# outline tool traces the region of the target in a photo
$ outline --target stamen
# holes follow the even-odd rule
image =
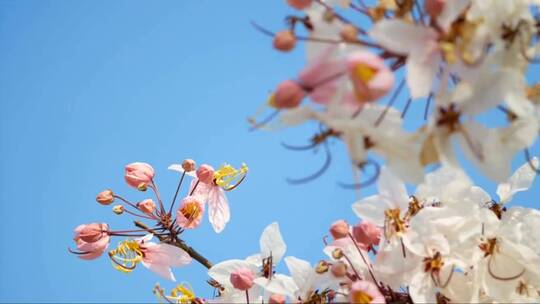
[[[535,166],[530,155],[530,152],[528,148],[525,148],[524,151],[525,157],[530,167],[537,175],[540,174],[540,169]]]
[[[514,276],[506,277],[499,276],[493,273],[492,269],[492,265],[493,255],[489,257],[488,264],[488,273],[495,279],[502,281],[508,281],[513,280],[518,278],[524,274],[526,270],[526,268],[523,268],[523,270]]]
[[[214,173],[214,183],[218,186],[222,188],[226,191],[232,190],[238,186],[244,179],[247,175],[248,169],[247,165],[243,164],[242,165],[239,170],[229,165],[224,165]],[[235,184],[231,185],[235,180],[236,180]]]
[[[396,100],[401,91],[404,86],[405,82],[405,79],[402,79],[398,87],[392,96],[387,105],[379,117],[376,121],[374,125],[376,127],[378,127],[383,120],[389,110],[392,106]]]
[[[401,116],[402,120],[405,116],[407,112],[412,101],[412,98],[409,98],[407,101],[405,106],[402,112]]]
[[[331,155],[328,146],[326,142],[324,142],[323,147],[324,145],[326,157],[322,167],[319,170],[312,174],[306,177],[297,179],[292,179],[288,178],[286,179],[290,184],[297,185],[306,183],[315,179],[321,176],[329,167],[331,163]]]
[[[425,107],[424,112],[424,120],[427,120],[428,116],[429,109],[430,107],[431,100],[433,97],[433,95],[434,94],[430,93],[427,98]]]
[[[179,182],[175,193],[169,209],[169,214],[172,214],[173,207],[175,203],[177,197],[181,186],[185,176],[186,172],[185,169],[182,173],[181,177]]]
[[[376,182],[380,174],[380,166],[377,162],[368,159],[363,163],[359,165],[359,167],[363,172],[367,171],[365,169],[367,165],[370,165],[374,167],[374,173],[370,178],[363,182],[359,183],[347,184],[348,183],[338,182],[338,185],[343,188],[348,189],[358,190],[362,188],[366,187]]]

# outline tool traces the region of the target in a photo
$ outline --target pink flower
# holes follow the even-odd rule
[[[139,244],[143,257],[141,262],[146,268],[167,279],[174,281],[176,280],[171,270],[171,267],[178,267],[190,264],[192,259],[187,252],[175,246],[167,244],[158,244],[151,242],[147,242],[152,238],[151,234],[139,240]]]
[[[230,277],[230,281],[234,288],[244,291],[249,289],[253,286],[254,282],[255,275],[254,274],[249,268],[241,268],[231,273]]]
[[[360,304],[375,303],[386,303],[384,296],[380,292],[378,288],[375,284],[368,281],[357,281],[352,284],[349,295],[349,299],[350,303]]]
[[[140,162],[136,162],[130,164],[125,167],[125,179],[128,184],[132,187],[137,188],[144,187],[151,182],[155,174],[154,170],[149,164]]]
[[[332,224],[330,230],[329,230],[331,234],[334,239],[338,239],[347,237],[349,232],[349,227],[348,223],[344,220],[338,220]]]
[[[147,214],[151,214],[155,211],[156,207],[156,206],[153,200],[151,199],[145,199],[137,204],[137,206],[142,212]]]
[[[362,249],[367,250],[372,247],[379,244],[381,236],[381,229],[374,224],[370,222],[365,221],[359,224],[358,224],[353,227],[353,235],[355,239],[359,244]]]
[[[180,206],[177,212],[177,222],[179,226],[184,228],[191,229],[198,227],[200,225],[204,212],[204,206],[203,202],[200,198],[193,196],[188,196],[181,201]]]
[[[215,232],[219,233],[223,230],[230,219],[230,211],[228,201],[222,188],[212,183],[199,182],[194,191],[193,190],[197,182],[196,178],[192,182],[190,189],[190,194],[192,190],[194,195],[204,202],[208,203],[208,212],[209,220],[213,227]]]
[[[211,165],[203,164],[197,169],[196,174],[197,177],[202,183],[207,184],[213,184],[214,178],[214,169]]]
[[[350,79],[353,85],[356,98],[358,102],[372,102],[384,96],[393,88],[394,82],[394,76],[391,70],[387,68],[382,58],[372,53],[365,51],[360,51],[349,57],[347,61],[347,67]]]
[[[78,252],[69,250],[74,254],[78,254],[79,258],[87,260],[91,260],[100,256],[107,248],[109,244],[110,238],[108,233],[109,229],[107,223],[93,223],[80,225],[75,229],[75,235],[74,239]]]
[[[343,60],[334,58],[333,56],[337,48],[336,46],[330,46],[322,51],[320,55],[316,58],[304,70],[300,72],[298,79],[304,88],[308,93],[311,100],[316,103],[325,104],[329,103],[331,98],[337,90],[336,81],[343,75],[345,75],[345,66]]]

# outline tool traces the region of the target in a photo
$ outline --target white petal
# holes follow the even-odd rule
[[[208,271],[208,275],[213,279],[225,286],[233,287],[230,281],[230,277],[231,273],[237,270],[242,268],[246,268],[251,269],[254,273],[258,273],[258,268],[254,265],[248,262],[241,260],[233,259],[235,260],[230,260],[224,261],[211,267]]]
[[[408,201],[409,197],[404,183],[387,167],[382,167],[380,173],[377,183],[378,190],[380,195],[388,200],[393,203],[394,206],[399,208],[404,209],[408,206]]]
[[[428,28],[404,22],[396,19],[390,20],[384,20],[377,22],[369,34],[378,44],[391,51],[402,55],[406,55],[420,47],[425,46],[425,41],[433,39],[434,33]]]
[[[270,293],[285,295],[290,296],[288,297],[294,298],[295,294],[298,289],[294,281],[291,277],[285,275],[279,274],[274,274],[270,280],[264,277],[255,278],[254,283],[260,286]]]
[[[261,235],[260,239],[261,257],[266,258],[272,256],[273,264],[276,265],[281,259],[285,253],[286,249],[286,245],[281,235],[278,223],[274,222],[266,227]]]
[[[153,272],[164,278],[172,281],[176,281],[171,269],[168,265],[151,263],[147,263],[143,261],[142,264],[147,268]]]
[[[209,220],[213,227],[215,232],[219,233],[223,230],[230,219],[230,214],[229,205],[223,189],[218,186],[213,187],[208,196],[208,202]]]
[[[181,164],[172,164],[167,168],[170,170],[175,171],[180,173],[184,173],[185,171],[182,166]],[[185,174],[192,177],[196,177],[196,172],[194,171],[189,171],[191,172],[186,172]]]
[[[356,215],[362,219],[362,220],[371,222],[378,226],[382,227],[384,224],[384,217],[385,219],[384,210],[392,208],[392,203],[388,201],[384,198],[378,195],[373,195],[356,202],[351,206]]]
[[[446,32],[450,26],[459,15],[466,9],[470,2],[470,0],[453,0],[451,1],[446,1],[445,6],[443,10],[437,19],[437,22]]]
[[[501,202],[505,203],[509,201],[515,193],[526,190],[530,187],[536,176],[536,172],[532,170],[531,165],[527,162],[515,171],[508,181],[499,185],[497,189],[497,193],[501,201]],[[536,168],[538,168],[538,160],[535,156],[531,161],[532,165]]]
[[[406,65],[407,79],[407,84],[410,90],[411,97],[412,99],[427,97],[430,93],[437,72],[439,68],[440,55],[436,54],[420,53],[418,54],[413,54],[408,57]]]
[[[187,252],[182,249],[178,247],[167,244],[159,244],[155,246],[157,247],[157,252],[155,253],[163,265],[164,264],[168,265],[172,267],[178,267],[186,265],[190,263],[192,259]]]
[[[293,256],[287,256],[284,260],[294,281],[299,288],[302,288],[308,284],[313,274],[313,269],[309,262],[297,258]]]

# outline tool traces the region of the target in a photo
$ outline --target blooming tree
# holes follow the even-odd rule
[[[368,4],[361,0],[286,0],[298,13],[286,18],[287,29],[275,33],[255,23],[255,28],[272,37],[275,50],[288,52],[304,41],[308,63],[296,76],[280,83],[256,116],[269,112],[267,119],[249,118],[253,129],[272,130],[295,126],[314,121],[322,126],[305,147],[285,146],[294,150],[309,150],[322,147],[327,156],[323,167],[313,174],[290,182],[303,183],[320,176],[330,164],[329,138],[340,139],[346,146],[356,181],[342,187],[356,189],[376,184],[378,194],[361,198],[352,204],[352,210],[361,220],[355,226],[341,219],[330,225],[331,241],[326,240],[323,251],[328,257],[314,264],[286,254],[286,246],[277,222],[266,226],[260,238],[260,253],[213,264],[183,240],[183,234],[198,227],[206,210],[215,233],[222,232],[231,216],[225,193],[240,185],[249,171],[245,163],[238,169],[226,164],[216,170],[208,164],[198,166],[190,158],[168,168],[181,174],[172,203],[165,205],[154,179],[155,171],[149,164],[136,162],[125,166],[125,181],[139,191],[152,191],[155,197],[135,203],[109,189],[98,194],[97,201],[104,205],[113,204],[115,214],[129,214],[138,217],[135,230],[114,230],[106,223],[83,224],[75,229],[75,248],[71,252],[86,260],[96,259],[106,252],[115,268],[123,272],[132,272],[139,263],[165,279],[175,280],[172,268],[185,265],[195,260],[208,268],[209,284],[218,291],[215,298],[198,298],[189,286],[181,284],[168,293],[157,284],[153,291],[160,300],[173,303],[223,303],[242,302],[265,303],[356,303],[540,302],[540,296],[540,214],[539,210],[507,205],[515,193],[528,190],[539,171],[539,162],[529,151],[540,131],[540,84],[527,83],[527,70],[534,68],[540,54],[540,0],[378,0]],[[456,153],[458,149],[487,177],[499,183],[496,198],[490,196],[467,176]],[[425,120],[414,131],[403,127],[411,104],[425,106]],[[479,117],[489,111],[501,111],[501,121],[491,126],[480,123]],[[512,174],[510,163],[519,151],[525,156],[525,163]],[[186,197],[178,198],[184,179],[192,179]],[[283,259],[289,274],[276,273],[275,266]],[[113,236],[126,237],[113,249],[107,249]],[[407,193],[405,182],[417,185],[415,193]],[[401,111],[394,106],[401,98],[405,102]],[[351,19],[365,19],[361,26]]]

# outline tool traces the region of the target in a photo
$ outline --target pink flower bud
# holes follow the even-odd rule
[[[333,264],[332,265],[330,269],[330,270],[333,275],[338,278],[344,277],[347,273],[347,266],[345,263],[341,262],[337,262]]]
[[[272,96],[269,102],[269,105],[275,108],[280,109],[287,108],[285,109],[293,108],[297,107],[301,102],[306,95],[306,91],[295,81],[291,80],[286,80],[279,84],[275,92]]]
[[[195,170],[196,168],[196,164],[194,160],[190,159],[185,159],[182,163],[182,167],[186,172],[190,172]]]
[[[442,12],[443,11],[446,4],[446,0],[425,0],[424,6],[431,18],[435,18],[439,16]]]
[[[349,299],[350,303],[386,303],[385,298],[380,292],[378,288],[374,283],[367,281],[357,281],[352,284],[349,294]]]
[[[152,199],[145,199],[137,204],[137,206],[142,212],[147,214],[151,214],[155,211],[156,207],[156,206]]]
[[[296,9],[301,10],[308,8],[311,5],[312,1],[313,0],[287,0],[288,5]]]
[[[353,235],[356,242],[358,242],[361,247],[365,250],[367,250],[372,247],[379,244],[381,236],[381,229],[374,224],[370,222],[365,221],[359,224],[358,224],[353,227]]]
[[[274,294],[272,294],[269,298],[268,303],[271,304],[284,304],[286,303],[286,299],[284,295]]]
[[[107,205],[111,204],[114,200],[114,195],[112,191],[113,190],[108,189],[99,193],[96,199],[97,202],[103,205]]]
[[[89,260],[94,259],[98,257],[107,249],[110,239],[110,237],[108,233],[109,229],[107,224],[103,223],[93,223],[80,225],[75,229],[75,235],[74,240],[76,244],[78,252],[72,251],[70,252],[77,254],[79,258]]]
[[[203,164],[197,169],[196,173],[197,177],[201,182],[206,184],[213,185],[214,179],[214,169],[211,165]]]
[[[243,290],[244,291],[249,289],[253,286],[254,282],[254,275],[253,273],[250,269],[246,268],[241,268],[231,273],[230,278],[230,282],[232,283],[233,287],[239,290]]]
[[[131,187],[139,189],[143,187],[145,188],[147,184],[151,182],[155,174],[154,169],[147,163],[136,162],[130,164],[125,167],[125,180]]]
[[[348,223],[344,220],[338,220],[331,225],[330,229],[330,233],[334,239],[338,239],[347,237],[349,232],[349,227]]]
[[[284,30],[286,31],[282,31],[275,34],[273,42],[273,45],[275,49],[286,52],[292,50],[295,46],[296,42],[296,38],[294,34],[294,33],[289,30]]]

